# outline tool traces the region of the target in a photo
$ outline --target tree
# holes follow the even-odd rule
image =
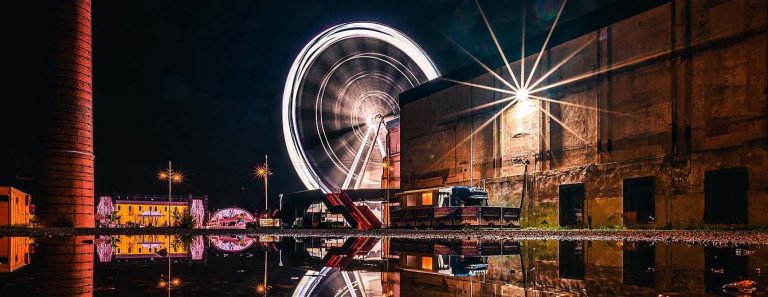
[[[184,212],[180,213],[174,213],[174,216],[175,226],[178,227],[190,229],[194,228],[196,221],[194,217],[188,212]]]

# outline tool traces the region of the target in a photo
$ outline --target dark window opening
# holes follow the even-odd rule
[[[579,225],[584,223],[583,216],[584,218],[584,184],[572,184],[568,185],[559,185],[559,220],[561,226]]]
[[[559,277],[566,279],[584,279],[584,273],[585,269],[584,264],[584,241],[559,241]]]
[[[655,246],[653,243],[645,242],[637,242],[635,243],[625,243],[623,250],[623,279],[625,284],[647,287],[655,287]]]
[[[8,202],[9,200],[9,196],[7,195],[0,195],[0,202]]]
[[[734,224],[743,223],[747,223],[747,199],[746,194],[748,182],[748,174],[746,168],[737,168],[733,169],[728,169],[705,172],[705,223]]]
[[[729,248],[705,247],[705,285],[706,293],[722,293],[722,287],[727,284],[747,279],[748,260],[747,256],[739,255],[738,248]]]
[[[655,222],[655,176],[625,179],[623,183],[623,213],[625,225],[638,224],[647,224]]]

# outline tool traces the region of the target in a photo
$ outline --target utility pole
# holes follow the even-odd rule
[[[171,214],[172,204],[172,187],[173,183],[181,183],[183,180],[183,175],[179,172],[173,170],[172,163],[169,159],[168,164],[168,168],[164,171],[158,172],[158,180],[168,180],[168,221],[167,225],[172,227],[172,219]]]
[[[173,174],[172,163],[169,159],[168,164],[168,169],[167,167],[169,179],[168,180],[168,225],[171,226],[172,218],[171,219],[172,199],[172,178]],[[169,273],[169,278],[170,276],[170,271]]]
[[[272,176],[272,173],[269,167],[268,159],[268,155],[265,155],[265,162],[262,166],[258,166],[255,170],[255,175],[259,178],[263,178],[264,184],[264,190],[265,208],[263,209],[267,210],[268,208],[268,179],[271,174]]]

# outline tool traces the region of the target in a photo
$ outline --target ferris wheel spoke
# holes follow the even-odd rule
[[[365,147],[367,146],[368,140],[372,131],[373,130],[369,128],[366,133],[362,142],[357,152],[347,173],[347,175],[342,185],[342,189],[347,189],[349,185],[355,174],[359,162]]]
[[[381,116],[377,116],[377,122],[375,128],[376,132],[368,150],[365,159],[364,159],[357,179],[355,188],[359,188],[362,186],[370,159],[373,150],[375,145],[374,141],[377,141],[379,138],[379,134],[383,122],[383,118]],[[366,138],[366,144],[367,142],[367,136]]]
[[[384,141],[380,138],[382,137],[377,137],[376,139],[377,145],[381,154],[382,158],[386,157],[387,155],[386,148],[384,144]]]

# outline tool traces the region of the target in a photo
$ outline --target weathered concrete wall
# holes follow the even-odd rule
[[[533,81],[560,64],[575,51],[580,51],[542,82],[540,86],[568,82],[535,94],[565,103],[531,100],[532,106],[514,105],[503,111],[505,103],[477,108],[507,95],[461,85],[449,87],[404,105],[401,112],[402,188],[406,190],[443,185],[465,184],[484,185],[489,189],[492,204],[524,207],[524,224],[528,226],[558,225],[559,185],[585,183],[585,224],[596,227],[623,225],[623,179],[655,175],[655,221],[645,227],[697,227],[703,224],[705,204],[704,173],[711,170],[744,167],[748,170],[748,226],[768,225],[768,101],[766,95],[768,69],[767,2],[758,0],[674,1],[553,47],[545,51]],[[503,84],[488,73],[476,75],[470,82],[504,88]],[[534,64],[535,54],[526,58],[527,68]],[[497,69],[497,73],[508,78],[506,69]],[[517,61],[511,65],[512,69],[520,69]]]

